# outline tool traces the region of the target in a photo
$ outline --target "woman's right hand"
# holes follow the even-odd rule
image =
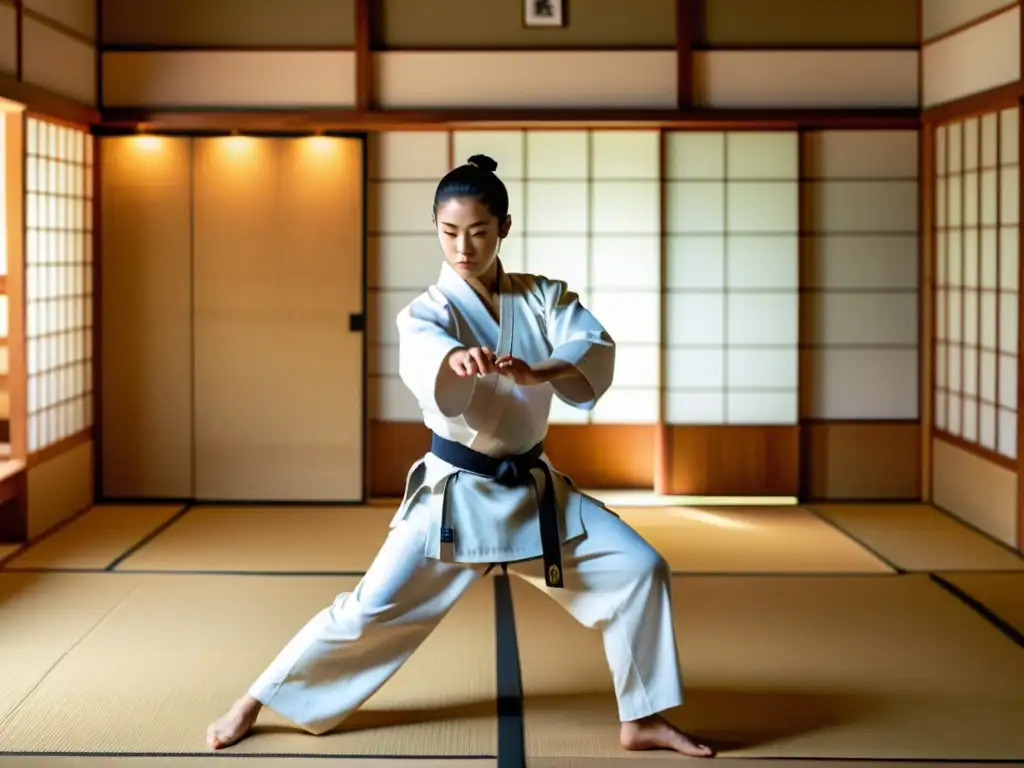
[[[452,370],[461,377],[473,375],[483,376],[495,371],[493,352],[487,348],[479,347],[459,349],[451,353],[448,358],[448,362]]]

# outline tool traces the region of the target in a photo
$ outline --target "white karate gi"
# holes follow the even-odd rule
[[[583,625],[601,630],[622,721],[631,721],[682,704],[683,693],[671,615],[670,570],[662,557],[603,504],[579,491],[568,478],[553,470],[561,542],[564,588],[546,588],[538,522],[538,500],[545,479],[542,471],[531,472],[539,486],[504,487],[490,478],[464,472],[429,453],[411,468],[404,498],[380,552],[354,591],[342,594],[301,629],[250,688],[252,697],[314,734],[332,730],[391,677],[437,625],[464,592],[495,563],[509,563],[509,569],[544,590]],[[522,454],[544,439],[552,395],[576,407],[590,410],[613,382],[614,341],[565,284],[537,276],[501,273],[500,324],[494,320],[470,285],[445,263],[438,282],[399,313],[400,376],[419,401],[426,425],[438,435],[494,457]],[[554,356],[577,366],[593,391],[573,391],[572,379],[522,388],[503,375],[458,378],[444,360],[452,349],[477,346],[513,355],[533,365]],[[454,543],[439,543],[443,509],[455,534]]]

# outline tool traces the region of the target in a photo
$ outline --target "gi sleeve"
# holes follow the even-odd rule
[[[570,290],[565,282],[538,278],[537,282],[544,299],[548,338],[552,348],[551,357],[570,363],[579,371],[585,381],[572,377],[551,382],[557,396],[569,405],[585,411],[592,410],[614,381],[615,342],[593,314],[581,304],[578,295]]]
[[[460,417],[469,406],[476,384],[476,376],[459,377],[449,366],[447,360],[451,352],[465,347],[458,339],[454,317],[448,304],[444,299],[428,291],[415,299],[398,313],[396,321],[399,334],[399,375],[403,382],[416,398],[422,410],[436,412],[447,418]]]

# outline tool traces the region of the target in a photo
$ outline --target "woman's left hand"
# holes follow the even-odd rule
[[[516,384],[528,386],[546,383],[548,379],[543,373],[535,370],[524,361],[508,354],[495,360],[495,367],[499,374],[512,379]]]

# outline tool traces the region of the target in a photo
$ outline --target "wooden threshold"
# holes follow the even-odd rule
[[[807,129],[865,129],[910,130],[920,128],[920,112],[916,109],[839,110],[663,109],[497,109],[477,110],[426,109],[361,111],[354,109],[294,110],[118,109],[105,109],[97,133],[184,131],[366,131],[514,126],[522,128],[535,124],[548,128],[563,124],[577,128],[582,125],[619,127],[782,130]]]

